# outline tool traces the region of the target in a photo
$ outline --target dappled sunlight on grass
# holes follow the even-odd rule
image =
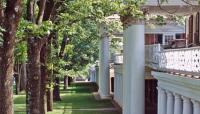
[[[91,84],[74,84],[67,89],[69,90],[65,90],[65,91],[61,89],[61,97],[62,101],[60,101],[54,102],[54,108],[53,112],[48,112],[48,114],[118,114],[118,112],[114,111],[102,111],[96,110],[98,111],[89,110],[92,109],[111,108],[113,108],[114,107],[111,102],[110,100],[104,100],[98,101],[94,99],[94,97],[91,92],[95,91],[95,86]],[[14,98],[15,104],[15,114],[25,114],[25,95],[20,95],[16,96],[15,94]],[[82,110],[80,109],[89,109],[87,110]],[[22,112],[19,112],[20,111]]]
[[[25,101],[26,103],[25,97],[27,96],[23,95],[15,95],[13,96],[14,100],[14,110],[17,111],[23,111],[27,110],[24,108],[26,108]],[[21,113],[20,112],[20,114],[21,114]]]

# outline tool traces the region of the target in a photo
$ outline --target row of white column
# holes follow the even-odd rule
[[[99,51],[99,79],[99,94],[102,100],[103,99],[108,99],[112,98],[110,96],[110,88],[109,84],[110,86],[109,78],[110,80],[109,69],[109,36],[108,34],[106,25],[102,23],[100,30],[101,32],[100,44]]]
[[[174,93],[172,92],[158,87],[158,114],[200,114],[200,102],[189,98],[184,96],[178,95],[180,94]]]
[[[144,109],[145,106],[144,101],[145,97],[144,90],[144,55],[144,32],[145,34],[144,24],[142,20],[135,20],[133,19],[125,28],[124,26],[123,39],[123,70],[123,104],[122,102],[123,108],[123,114],[143,114],[145,113]],[[99,64],[99,93],[101,98],[104,99],[110,99],[110,83],[109,78],[110,80],[109,71],[109,39],[106,26],[103,23],[100,28],[101,37],[100,42],[99,55],[100,59]]]

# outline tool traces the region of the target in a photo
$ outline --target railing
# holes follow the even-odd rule
[[[119,64],[123,63],[123,55],[121,54],[115,54],[114,57],[114,62],[115,64]]]
[[[195,48],[190,48],[172,49],[165,50],[161,52],[160,52],[159,69],[161,70],[173,72],[181,74],[190,75],[199,78],[200,66],[200,47],[193,47]]]
[[[122,64],[114,64],[114,76],[115,74],[114,81],[114,99],[118,104],[118,105],[122,107],[123,103],[122,104],[123,100],[123,72],[122,74],[123,70],[122,72],[123,69]]]
[[[157,86],[158,92],[158,114],[199,114],[200,112],[200,80],[192,79],[190,78],[177,76],[170,74],[159,72],[152,72],[152,74],[158,81],[158,88]]]
[[[147,66],[155,70],[163,71],[173,73],[179,74],[184,76],[188,76],[200,79],[200,47],[187,48],[171,49],[163,49],[160,44],[155,44],[153,45],[145,45],[145,66]],[[121,54],[116,54],[114,58],[114,62],[116,64],[120,63],[119,64],[123,63],[123,55]]]
[[[91,82],[96,82],[97,81],[96,77],[97,79],[96,75],[96,71],[95,66],[91,66],[89,70],[90,83]]]
[[[163,50],[160,44],[155,44],[153,45],[145,45],[145,65],[150,67],[154,69],[156,69],[160,66],[159,65],[160,52]]]

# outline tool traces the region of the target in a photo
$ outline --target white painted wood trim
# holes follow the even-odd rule
[[[196,79],[193,79],[185,77],[181,77],[177,75],[171,74],[166,73],[158,72],[153,71],[152,74],[158,81],[158,86],[164,89],[168,90],[172,92],[174,92],[183,96],[193,99],[197,101],[200,101],[200,80]]]

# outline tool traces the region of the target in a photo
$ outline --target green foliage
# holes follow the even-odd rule
[[[171,20],[179,24],[180,25],[185,25],[185,17],[183,16],[171,16]]]
[[[49,34],[50,34],[50,32],[53,28],[53,23],[50,21],[43,21],[42,24],[38,25],[36,24],[23,19],[23,17],[20,21],[19,26],[17,30],[16,36],[19,38],[25,38],[31,36],[32,36],[36,37],[41,38]]]
[[[53,28],[53,25],[51,21],[43,21],[42,24],[39,25],[31,23],[28,23],[28,25],[26,29],[28,33],[27,35],[35,36],[36,37],[41,38],[45,36],[50,34],[50,32]]]
[[[121,0],[64,0],[61,6],[57,10],[58,14],[56,17],[55,22],[48,21],[44,21],[43,23],[39,25],[29,22],[22,18],[20,21],[19,27],[17,31],[17,37],[19,41],[31,37],[35,37],[42,38],[47,35],[52,31],[55,31],[57,34],[57,40],[58,46],[54,46],[55,44],[52,45],[51,50],[51,56],[48,60],[48,66],[47,64],[49,70],[53,70],[62,75],[68,74],[73,75],[87,75],[88,65],[94,63],[98,58],[99,53],[98,47],[99,43],[98,24],[104,22],[105,22],[108,29],[109,34],[121,33],[123,29],[122,28],[122,23],[118,21],[111,21],[105,20],[105,17],[109,16],[115,13],[119,13],[123,17],[132,17],[140,19],[144,17],[143,13],[139,7],[145,0],[126,0],[122,2]],[[21,46],[17,46],[16,52],[16,59],[25,60],[24,57],[26,57],[26,53],[23,52],[26,50],[24,42]],[[60,50],[64,35],[66,35],[69,39],[68,44],[65,48],[64,52],[65,54],[64,58],[59,58],[58,54]],[[24,4],[24,8],[26,8],[26,0],[22,3]],[[114,42],[113,40],[113,45],[119,43],[118,41]],[[36,6],[35,12],[36,14],[38,10]],[[117,48],[113,46],[113,51]],[[23,17],[26,17],[25,12]],[[23,51],[18,51],[21,49]]]
[[[166,23],[165,22],[165,18],[163,16],[159,15],[157,15],[155,21],[156,19],[157,24],[160,25],[165,25]]]
[[[15,47],[14,53],[15,61],[17,61],[19,63],[25,63],[27,60],[27,47],[26,42],[22,41],[24,42],[17,43]]]
[[[143,11],[140,10],[141,3],[142,4],[146,1],[144,0],[124,0],[126,1],[122,1],[124,2],[120,4],[120,7],[119,12],[121,17],[124,18],[132,18],[143,19],[144,17]]]

